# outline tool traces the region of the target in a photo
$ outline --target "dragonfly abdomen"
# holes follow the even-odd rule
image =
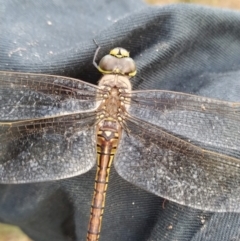
[[[119,136],[119,131],[102,130],[100,126],[98,131],[97,140],[97,170],[95,180],[95,185],[93,197],[92,202],[90,218],[88,229],[87,241],[98,241],[99,239],[103,214],[104,212],[105,201],[111,165],[115,154],[118,142]]]

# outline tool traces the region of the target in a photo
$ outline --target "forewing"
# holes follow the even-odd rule
[[[97,105],[96,98],[97,86],[92,85],[79,80],[66,77],[49,75],[11,72],[0,71],[0,120],[5,121],[20,120],[44,117],[49,117],[61,114],[65,114],[82,111],[88,111],[96,109]]]
[[[239,158],[240,144],[240,103],[227,102],[198,96],[175,92],[158,90],[160,91],[134,91],[131,95],[131,103],[128,109],[129,114],[132,116],[146,121],[162,128],[168,133],[175,135],[191,143],[202,147],[209,150],[220,152],[224,154],[234,156]],[[127,97],[125,103],[129,104]]]
[[[150,192],[162,197],[184,205],[199,209],[219,212],[224,211],[231,211],[240,212],[240,160],[236,158],[214,152],[208,151],[193,145],[172,135],[167,133],[157,126],[131,118],[127,118],[126,123],[129,130],[128,134],[124,132],[120,141],[115,158],[114,164],[117,171],[124,179]]]
[[[50,118],[11,122],[0,122],[0,183],[21,183],[45,181],[61,179],[79,175],[86,172],[94,166],[96,161],[96,136],[94,124],[95,122],[95,112],[74,114]]]

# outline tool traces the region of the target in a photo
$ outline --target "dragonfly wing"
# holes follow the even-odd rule
[[[240,212],[240,160],[233,157],[202,149],[163,131],[161,128],[134,118],[130,118],[125,121],[131,133],[127,134],[124,132],[119,144],[115,158],[114,164],[117,171],[121,177],[141,188],[162,197],[184,205],[199,209],[211,211],[231,211]]]
[[[95,120],[95,112],[75,114],[50,118],[22,121],[18,121],[10,123],[0,123],[0,183],[20,183],[45,181],[61,179],[79,175],[86,172],[94,166],[96,161],[96,136],[94,124]]]
[[[129,105],[128,111],[131,116],[141,119],[160,127],[169,133],[179,137],[195,145],[197,145],[206,149],[219,152],[239,158],[240,154],[240,103],[227,102],[208,98],[181,93],[168,91],[160,91],[134,91],[131,95],[131,105]]]
[[[54,116],[60,114],[64,114],[82,111],[88,111],[96,109],[97,105],[96,98],[97,86],[92,85],[79,80],[66,77],[49,75],[24,73],[0,71],[0,120],[3,121],[22,120],[49,116]]]

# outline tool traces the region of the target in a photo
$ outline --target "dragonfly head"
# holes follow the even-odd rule
[[[136,70],[136,65],[134,61],[130,56],[128,51],[123,48],[117,47],[113,49],[112,49],[109,54],[104,56],[101,60],[98,66],[98,69],[101,73],[106,74],[117,74],[129,77],[129,78],[135,76],[137,71]]]

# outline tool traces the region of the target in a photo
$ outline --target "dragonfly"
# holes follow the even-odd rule
[[[80,80],[62,76],[0,71],[0,183],[10,184],[41,182],[56,180],[73,177],[85,173],[97,165],[97,169],[86,241],[96,241],[100,239],[101,226],[110,169],[113,163],[116,170],[121,177],[131,183],[154,194],[177,203],[198,209],[219,212],[240,212],[240,102],[230,102],[194,95],[164,90],[132,90],[131,78],[137,74],[136,65],[126,49],[118,47],[113,49],[97,63],[98,48],[93,59],[93,64],[103,75],[97,86]]]

